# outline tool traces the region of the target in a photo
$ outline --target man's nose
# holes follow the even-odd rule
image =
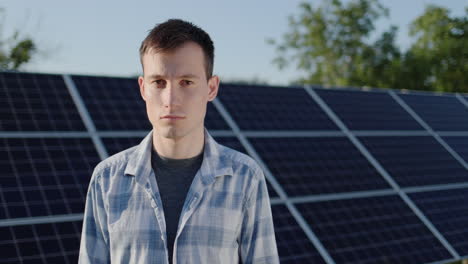
[[[164,104],[166,108],[169,107],[179,106],[180,104],[180,87],[177,86],[179,85],[169,82],[168,82],[164,90]]]

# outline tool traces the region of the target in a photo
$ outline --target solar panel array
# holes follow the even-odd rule
[[[390,90],[326,89],[319,87],[283,87],[222,84],[217,99],[208,104],[205,126],[219,143],[252,156],[264,168],[271,200],[276,236],[281,263],[441,263],[468,257],[468,120],[468,98],[459,94],[435,94],[424,92],[404,92]],[[147,118],[145,105],[140,96],[136,79],[125,78],[0,72],[0,244],[3,253],[0,263],[77,263],[85,196],[92,170],[100,160],[139,143],[152,127]]]

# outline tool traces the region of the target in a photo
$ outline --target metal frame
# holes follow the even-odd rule
[[[89,133],[98,153],[101,159],[102,160],[108,157],[108,153],[99,137],[96,132],[96,128],[84,103],[70,75],[62,75],[63,79],[66,85],[83,121],[88,132]]]
[[[457,99],[460,99],[458,100],[468,108],[468,103],[466,99],[461,94],[457,93],[455,95]],[[467,96],[468,96],[468,95],[464,95]]]
[[[43,216],[37,217],[17,218],[9,219],[5,219],[0,221],[0,227],[14,226],[23,225],[29,225],[49,223],[55,223],[75,221],[79,221],[83,219],[83,214],[68,214],[66,215]]]

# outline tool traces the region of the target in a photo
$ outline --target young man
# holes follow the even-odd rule
[[[209,35],[201,29],[186,21],[171,19],[155,27],[141,44],[140,55],[144,74],[138,78],[141,96],[146,103],[147,113],[153,129],[140,144],[106,159],[96,166],[88,190],[79,258],[79,263],[267,263],[279,263],[270,205],[265,179],[261,169],[253,159],[241,153],[218,144],[203,126],[208,102],[213,100],[218,93],[219,78],[213,74],[214,47]]]

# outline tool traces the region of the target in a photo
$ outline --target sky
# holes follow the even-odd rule
[[[209,33],[215,45],[214,73],[220,76],[222,81],[259,79],[274,85],[286,85],[301,76],[301,72],[291,68],[280,70],[272,62],[276,54],[275,47],[266,43],[267,38],[279,40],[288,29],[288,16],[298,14],[300,0],[262,0],[250,1],[246,0],[230,1],[201,0],[195,1],[154,1],[145,0],[137,1],[103,0],[99,1],[83,0],[78,1],[50,0],[33,1],[29,0],[8,0],[0,2],[5,14],[1,22],[0,38],[10,37],[15,30],[19,30],[21,36],[29,36],[36,40],[40,53],[21,70],[33,72],[77,74],[112,76],[135,76],[141,74],[138,51],[140,44],[152,27],[171,18],[180,18],[191,22],[199,26]],[[468,0],[380,0],[390,11],[390,17],[377,21],[377,32],[381,32],[393,25],[399,26],[397,44],[404,50],[410,46],[411,40],[407,34],[407,26],[413,19],[422,14],[427,4],[434,4],[449,8],[451,16],[462,16]],[[314,5],[320,4],[321,0],[310,1]]]

